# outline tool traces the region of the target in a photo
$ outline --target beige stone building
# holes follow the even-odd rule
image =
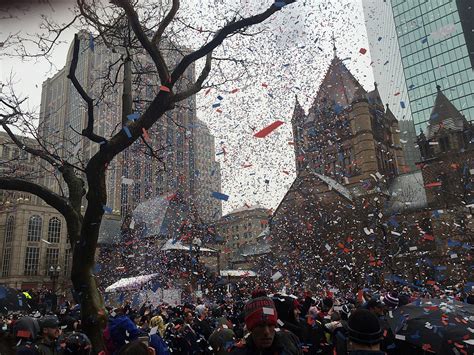
[[[225,240],[224,244],[220,246],[221,252],[220,262],[221,264],[221,269],[231,268],[235,266],[233,262],[241,259],[241,251],[245,246],[253,244],[257,241],[257,237],[261,234],[268,225],[269,214],[268,209],[258,206],[245,207],[235,210],[221,218],[216,224],[217,233]]]
[[[21,192],[0,190],[1,199],[0,204],[0,256],[1,260],[0,283],[24,289],[45,285],[51,288],[52,282],[49,270],[53,265],[59,286],[64,286],[65,276],[69,276],[70,268],[70,250],[68,242],[64,218],[55,210],[33,195]],[[43,171],[39,167],[39,159],[23,151],[13,143],[5,132],[0,132],[0,175],[16,177],[31,180],[35,182],[42,179]],[[20,140],[32,147],[36,147],[36,141],[32,138],[17,136]]]
[[[193,195],[196,209],[199,213],[200,217],[206,222],[213,222],[219,220],[222,215],[222,204],[221,200],[211,197],[212,192],[221,192],[221,186],[220,163],[215,160],[215,140],[208,127],[204,122],[198,119],[195,124],[193,132],[194,142],[194,164],[195,168],[193,182]]]

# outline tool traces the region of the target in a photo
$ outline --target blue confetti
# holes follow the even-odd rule
[[[225,201],[228,201],[229,197],[228,195],[218,192],[212,192],[211,196],[217,199]]]
[[[132,138],[132,135],[128,127],[126,125],[125,127],[124,125],[123,130],[127,136],[128,138]]]
[[[286,2],[282,1],[276,1],[274,4],[274,6],[280,9],[287,5]]]
[[[400,101],[400,105],[402,109],[405,109],[406,108],[405,103],[404,101]]]
[[[216,108],[220,106],[220,103],[216,103],[212,105],[212,108]]]
[[[136,112],[128,115],[127,114],[127,118],[132,121],[134,121],[140,117],[140,114]]]

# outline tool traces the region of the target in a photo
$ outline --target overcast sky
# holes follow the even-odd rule
[[[333,55],[331,37],[334,32],[338,55],[367,90],[373,89],[373,77],[370,65],[370,53],[360,54],[358,49],[368,47],[361,0],[342,0],[338,1],[316,0],[300,0],[272,18],[266,25],[271,31],[255,37],[236,37],[224,44],[225,55],[236,55],[259,63],[249,67],[250,76],[224,85],[218,90],[212,89],[206,96],[203,91],[197,96],[199,118],[208,123],[216,139],[216,152],[226,149],[226,156],[220,155],[216,157],[221,163],[222,175],[222,192],[230,196],[229,201],[223,204],[224,214],[243,205],[259,204],[271,208],[276,208],[295,177],[293,146],[287,143],[292,141],[291,120],[296,93],[307,111]],[[24,62],[18,59],[1,58],[0,67],[2,82],[14,73],[18,92],[29,97],[30,107],[39,107],[42,82],[64,66],[67,51],[74,32],[69,32],[62,38],[66,42],[57,48],[54,54],[54,68],[44,61]],[[260,8],[268,5],[273,1],[242,0],[238,2],[227,0],[199,0],[200,6],[194,6],[191,0],[180,11],[188,11],[191,18],[205,28],[217,24],[213,17],[215,11],[221,14],[228,12],[231,7],[245,14],[253,13]],[[17,18],[2,21],[0,32],[0,42],[4,41],[8,33],[20,31],[31,33],[37,32],[41,22],[41,14],[46,14],[61,22],[66,22],[70,17],[67,2],[52,5],[36,6],[34,11],[16,12]],[[258,130],[276,121],[286,122],[269,136],[263,139],[254,138],[253,134]],[[211,107],[219,95],[224,98],[221,102],[221,114]],[[235,94],[229,93],[236,88],[240,89]],[[210,80],[219,80],[215,75]]]

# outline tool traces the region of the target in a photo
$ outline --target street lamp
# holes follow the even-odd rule
[[[56,282],[59,277],[61,269],[61,268],[58,264],[55,269],[55,267],[51,265],[49,269],[49,275],[52,282],[52,292],[55,293],[56,286]]]

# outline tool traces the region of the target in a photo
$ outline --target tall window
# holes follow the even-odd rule
[[[39,256],[39,247],[27,247],[26,250],[25,262],[24,267],[24,275],[27,276],[34,276],[38,274]]]
[[[64,276],[69,276],[70,272],[71,263],[72,249],[66,249],[65,251],[64,268],[63,273],[64,271]]]
[[[7,221],[5,233],[5,243],[9,243],[11,242],[13,238],[14,222],[14,218],[13,216],[9,216]]]
[[[59,260],[59,249],[55,248],[48,248],[46,251],[46,273],[48,272],[50,267],[53,266],[55,270],[57,266],[58,266]]]
[[[59,243],[60,239],[61,226],[61,222],[58,217],[54,217],[49,220],[48,231],[48,242],[53,243]]]
[[[12,251],[12,249],[8,247],[4,249],[3,257],[2,270],[2,276],[5,277],[9,276],[10,270],[10,263]]]
[[[39,215],[34,215],[30,217],[28,225],[28,233],[27,240],[30,241],[40,241],[41,235],[42,223],[42,219]]]

